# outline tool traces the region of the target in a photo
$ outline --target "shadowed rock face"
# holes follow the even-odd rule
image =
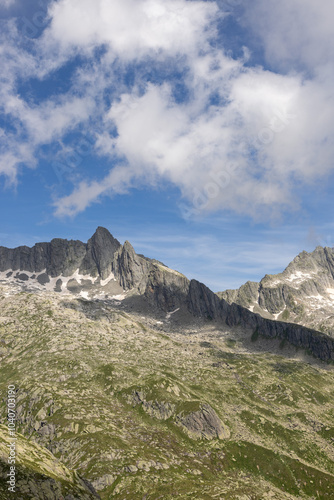
[[[271,338],[276,338],[290,342],[293,345],[309,351],[316,357],[324,361],[334,361],[334,339],[315,330],[310,329],[298,324],[289,323],[278,321],[269,320],[251,312],[245,308],[235,304],[230,305],[222,300],[222,308],[225,314],[225,322],[230,326],[234,326],[238,325],[247,328],[252,328],[254,333]]]
[[[334,339],[327,335],[301,325],[280,321],[276,321],[264,318],[235,303],[229,304],[223,299],[220,300],[213,292],[204,285],[192,279],[189,287],[189,291],[187,299],[189,310],[193,315],[224,322],[230,326],[240,326],[251,330],[255,333],[270,338],[276,338],[290,342],[292,345],[308,350],[316,357],[324,361],[334,361]]]
[[[25,246],[14,249],[9,249],[4,247],[0,247],[0,271],[5,271],[9,269],[16,271],[25,271],[39,273],[45,270],[48,275],[52,277],[61,276],[71,276],[78,268],[82,274],[88,274],[92,276],[99,276],[103,279],[110,275],[113,258],[114,254],[121,245],[105,228],[98,228],[92,238],[85,244],[80,241],[70,241],[62,239],[54,239],[49,243],[37,243],[34,247],[30,248]]]
[[[9,269],[16,271],[24,271],[40,273],[44,270],[51,276],[55,276],[62,275],[67,276],[72,274],[79,266],[85,255],[86,249],[86,245],[79,241],[70,241],[58,239],[54,239],[49,243],[38,243],[33,248],[25,247],[19,247],[15,249],[8,249],[4,247],[0,247],[0,271],[5,271]]]

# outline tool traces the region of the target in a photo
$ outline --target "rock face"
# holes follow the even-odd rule
[[[279,321],[269,320],[251,312],[247,309],[235,304],[230,305],[222,302],[222,307],[225,312],[225,322],[231,326],[242,326],[246,328],[252,328],[254,336],[261,335],[270,338],[275,338],[287,341],[293,345],[306,350],[319,359],[326,361],[334,361],[334,339],[325,334],[319,332],[308,328],[301,325]]]
[[[98,227],[94,235],[88,240],[85,252],[85,256],[79,268],[81,274],[89,274],[93,276],[100,276],[104,280],[108,278],[113,270],[112,267],[115,252],[120,249],[121,245],[118,240],[113,237],[107,229],[100,227]]]
[[[0,247],[0,271],[12,270],[15,271],[25,271],[39,273],[45,270],[48,275],[53,276],[57,276],[62,274],[66,276],[72,274],[84,258],[86,250],[86,245],[79,241],[70,241],[58,239],[54,239],[49,243],[38,243],[32,248],[24,246],[13,249],[9,249],[4,247]]]
[[[196,316],[200,316],[209,320],[218,319],[222,318],[222,313],[220,301],[218,297],[207,287],[203,284],[193,279],[190,283],[187,300],[189,311]]]
[[[173,417],[173,422],[180,426],[185,433],[193,439],[205,439],[209,440],[216,439],[227,439],[230,435],[229,430],[224,426],[216,413],[210,405],[206,403],[192,402],[186,402],[185,405],[189,404],[198,408],[196,411],[183,410],[178,413],[177,407],[183,404],[181,401],[173,403],[164,401],[160,402],[156,400],[152,400],[148,401],[149,397],[142,391],[134,391],[132,395],[128,397],[128,401],[134,406],[141,405],[144,411],[153,418],[164,421]]]
[[[230,434],[228,430],[224,428],[221,421],[212,407],[208,404],[203,404],[198,411],[192,412],[187,415],[179,415],[176,422],[183,427],[189,435],[191,437],[197,439],[206,439],[211,440],[216,438],[220,439],[224,439],[228,438]]]
[[[127,240],[122,247],[119,248],[114,260],[113,267],[116,276],[118,276],[120,284],[125,290],[129,290],[135,288],[141,293],[145,290],[146,284],[146,279],[150,264],[146,259],[136,254],[131,244]]]
[[[219,297],[225,299],[229,304],[236,303],[266,318],[296,323],[330,334],[334,331],[334,249],[326,247],[317,247],[313,253],[302,252],[294,259],[282,273],[275,275],[266,275],[260,283],[248,282],[237,290],[228,290],[218,293]]]
[[[0,247],[0,271],[26,271],[32,273],[40,273],[45,270],[46,274],[51,277],[62,276],[70,276],[77,270],[82,274],[88,274],[92,276],[99,276],[104,280],[111,272],[111,264],[114,254],[121,245],[106,229],[99,227],[91,239],[85,244],[79,241],[71,241],[60,239],[54,239],[49,243],[37,243],[33,248],[25,247],[19,247],[15,249],[9,249],[4,247]]]

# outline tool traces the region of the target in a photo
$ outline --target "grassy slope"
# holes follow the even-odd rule
[[[103,306],[75,300],[20,294],[13,297],[0,296],[0,351],[2,358],[0,369],[0,388],[4,398],[7,384],[12,383],[18,387],[19,431],[31,440],[49,448],[61,462],[94,483],[103,499],[156,499],[189,498],[194,499],[331,498],[334,487],[334,412],[332,403],[334,392],[334,373],[327,367],[264,352],[250,354],[240,340],[240,331],[216,330],[214,325],[187,336],[176,332],[164,333],[145,319]],[[175,422],[174,415],[165,421],[148,414],[141,405],[135,405],[131,397],[135,390],[144,392],[147,401],[168,402],[175,405],[175,413],[196,411],[201,403],[208,402],[215,410],[230,433],[227,440],[192,441]],[[6,418],[2,404],[1,422]]]

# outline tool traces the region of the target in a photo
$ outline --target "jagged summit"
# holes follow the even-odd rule
[[[160,281],[170,285],[172,281],[188,282],[186,278],[176,271],[170,269],[161,263],[137,254],[129,241],[125,241],[123,246],[106,228],[98,227],[92,237],[85,243],[78,241],[57,238],[48,243],[38,243],[31,248],[24,246],[13,249],[0,247],[0,280],[11,283],[18,289],[30,291],[48,291],[65,294],[74,294],[88,299],[99,298],[122,300],[130,292],[136,292],[157,298],[156,289]],[[170,296],[167,301],[173,308],[174,304]],[[169,307],[160,303],[160,307]]]

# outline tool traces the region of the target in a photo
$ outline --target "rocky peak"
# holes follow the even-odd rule
[[[143,292],[145,287],[145,278],[147,275],[150,264],[146,259],[137,255],[132,246],[128,241],[125,241],[124,245],[118,249],[114,264],[115,275],[119,277],[120,285],[126,290],[138,288],[140,292]]]
[[[87,242],[86,254],[81,266],[80,267],[81,274],[89,274],[93,276],[99,276],[104,280],[110,276],[113,267],[114,255],[121,246],[120,242],[112,236],[108,230],[102,227],[98,227],[93,236]]]

